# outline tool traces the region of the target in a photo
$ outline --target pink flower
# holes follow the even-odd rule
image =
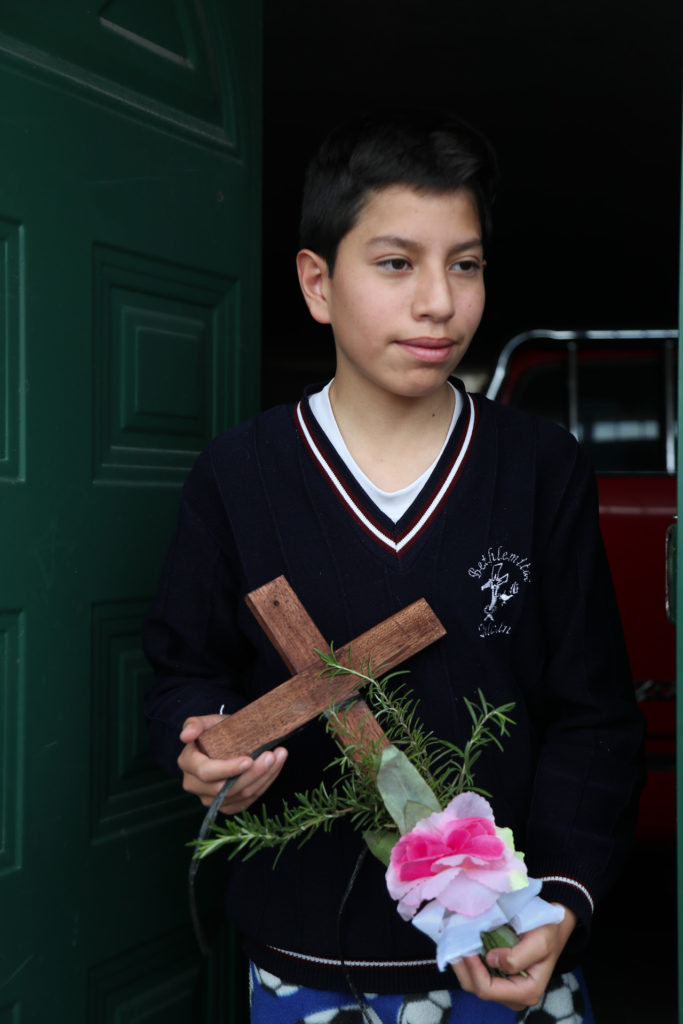
[[[401,837],[393,849],[386,877],[389,894],[399,901],[398,911],[405,920],[411,919],[424,901],[435,900],[450,911],[474,917],[490,909],[501,894],[522,888],[528,884],[522,855],[515,852],[510,829],[496,828],[491,807],[483,797],[473,793],[463,793],[454,798],[444,810],[422,819],[412,831]]]

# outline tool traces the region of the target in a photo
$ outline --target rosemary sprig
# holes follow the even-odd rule
[[[347,816],[358,831],[375,834],[398,833],[375,783],[381,753],[378,743],[365,743],[362,734],[347,745],[327,767],[338,775],[328,788],[323,781],[316,789],[295,794],[293,802],[283,801],[281,814],[269,815],[263,805],[258,813],[245,812],[225,819],[224,825],[214,824],[211,838],[193,841],[195,858],[202,858],[227,845],[230,858],[240,854],[247,858],[262,849],[277,848],[276,861],[285,846],[294,840],[300,846],[319,829],[329,831],[336,820]],[[369,657],[358,670],[352,666],[349,649],[349,665],[341,664],[331,644],[329,652],[316,651],[323,664],[321,676],[329,678],[344,674],[356,676],[366,688],[367,701],[390,742],[404,753],[433,791],[442,808],[465,788],[489,795],[474,785],[473,767],[488,743],[502,749],[501,739],[513,723],[508,714],[515,705],[511,703],[495,707],[487,702],[481,690],[477,691],[479,702],[463,699],[472,723],[471,736],[463,748],[435,736],[426,730],[418,715],[419,702],[404,683],[388,688],[393,679],[407,673],[397,670],[377,679]],[[347,704],[339,708],[331,706],[325,714],[328,731],[351,733],[345,726]]]
[[[448,747],[460,762],[460,768],[453,784],[455,795],[466,788],[475,790],[473,771],[473,766],[480,756],[485,746],[492,742],[502,753],[503,747],[500,739],[508,734],[508,726],[515,724],[508,714],[514,709],[514,702],[496,707],[488,703],[482,691],[478,689],[479,705],[464,697],[463,700],[472,721],[472,731],[469,739],[463,749],[447,741],[442,741],[444,746]]]
[[[269,815],[263,805],[258,815],[245,810],[240,814],[225,818],[224,825],[213,824],[213,837],[203,840],[196,840],[190,844],[196,847],[195,857],[201,859],[227,845],[230,859],[243,851],[245,860],[261,849],[279,847],[276,860],[289,841],[297,840],[300,846],[320,828],[327,832],[336,820],[354,811],[337,789],[328,790],[323,783],[314,790],[295,794],[295,803],[283,802],[281,815]]]

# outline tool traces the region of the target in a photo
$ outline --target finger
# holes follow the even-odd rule
[[[465,957],[458,962],[451,965],[462,988],[467,991],[477,994],[484,991],[490,986],[491,976],[487,968],[483,965],[479,956]]]
[[[200,796],[206,806],[211,804],[229,778],[235,780],[220,809],[225,813],[232,813],[247,806],[265,790],[279,773],[287,755],[284,748],[262,755],[256,763],[248,759],[220,762],[213,762],[208,766],[202,762],[192,771],[188,771],[183,779],[186,790]]]
[[[535,965],[543,969],[547,968],[549,978],[555,963],[563,948],[575,922],[572,918],[571,912],[567,912],[567,920],[559,923],[541,926],[522,935],[519,942],[514,947],[499,947],[489,951],[486,957],[487,964],[493,968],[501,970],[508,974],[516,974],[530,969]]]
[[[460,963],[452,965],[462,988],[483,1000],[497,1002],[517,1012],[534,1005],[540,1000],[546,984],[530,975],[526,978],[516,975],[506,978],[493,977],[478,956],[464,958]]]
[[[221,790],[227,779],[239,777],[252,766],[251,758],[243,758],[221,761],[210,759],[199,750],[193,742],[185,746],[178,759],[178,764],[183,776],[182,785],[185,791],[200,798],[204,806],[209,806]]]
[[[279,775],[287,758],[287,751],[282,747],[261,755],[239,779],[231,789],[221,807],[223,813],[234,813],[247,807],[264,793]]]
[[[195,776],[200,782],[212,783],[241,775],[249,769],[253,763],[252,758],[244,757],[229,759],[213,759],[204,754],[194,743],[187,743],[178,759],[178,764],[182,772]]]
[[[521,943],[511,948],[503,947],[490,950],[486,955],[486,963],[490,968],[501,971],[507,975],[520,975],[524,972],[528,972],[533,966],[545,961],[550,952],[549,945],[540,939],[524,946],[520,950]]]
[[[192,772],[185,772],[183,779],[183,787],[185,791],[199,797],[204,806],[210,806],[229,780],[234,783],[229,791],[221,808],[228,807],[230,802],[241,799],[238,793],[237,799],[233,795],[233,789],[241,779],[243,773],[229,773],[223,772],[218,779],[208,779]],[[225,813],[230,813],[226,809]]]
[[[191,771],[185,771],[183,775],[183,789],[190,794],[197,796],[205,806],[209,806],[224,786],[228,778],[222,776],[217,779],[209,779],[203,778]],[[231,778],[239,778],[239,776],[232,775]]]
[[[179,737],[182,743],[189,743],[194,741],[205,731],[222,720],[225,716],[216,713],[215,715],[193,716],[187,719],[184,723]]]

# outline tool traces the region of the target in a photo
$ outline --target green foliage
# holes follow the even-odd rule
[[[368,704],[393,747],[402,753],[396,758],[385,749],[383,758],[379,742],[364,739],[363,728],[328,766],[328,770],[336,771],[336,779],[328,788],[323,781],[316,789],[296,794],[293,803],[283,801],[281,814],[268,816],[263,806],[260,813],[245,812],[225,819],[224,825],[214,825],[212,838],[194,841],[196,858],[202,858],[227,845],[231,857],[242,853],[245,858],[262,849],[277,848],[279,852],[292,840],[301,845],[319,829],[329,831],[337,819],[348,817],[356,830],[363,832],[371,849],[385,863],[392,841],[399,838],[398,828],[383,799],[377,779],[382,764],[393,761],[401,766],[401,776],[388,784],[394,789],[412,775],[411,764],[424,782],[417,787],[414,779],[409,784],[410,791],[422,795],[405,798],[424,806],[424,814],[431,813],[430,807],[442,808],[464,789],[485,793],[474,785],[473,766],[489,742],[502,749],[501,741],[513,721],[508,715],[515,705],[506,704],[496,708],[487,702],[482,692],[478,689],[478,703],[462,698],[472,723],[471,736],[463,748],[435,736],[426,730],[418,715],[418,700],[404,684],[389,686],[403,671],[376,678],[369,658],[358,671],[352,665],[349,651],[349,665],[341,665],[332,646],[329,653],[316,651],[324,665],[320,675],[328,679],[344,674],[357,676],[364,689]],[[328,732],[349,734],[346,718],[350,700],[338,707],[331,706],[325,714]]]
[[[405,754],[394,745],[390,745],[383,750],[376,778],[376,785],[384,805],[402,834],[411,831],[420,820],[442,809],[433,791]]]
[[[281,851],[288,842],[294,839],[303,842],[318,828],[328,831],[338,818],[350,813],[350,809],[337,789],[327,790],[323,782],[316,790],[295,794],[295,803],[291,805],[284,800],[281,814],[269,816],[262,805],[260,815],[245,811],[231,818],[226,818],[224,826],[215,825],[213,838],[193,842],[196,849],[194,856],[201,859],[226,845],[231,845],[230,858],[243,852],[245,860],[260,849],[279,847]]]

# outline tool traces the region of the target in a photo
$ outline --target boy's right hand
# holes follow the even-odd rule
[[[280,747],[263,753],[254,760],[247,756],[233,759],[212,759],[202,752],[196,744],[197,737],[227,716],[217,714],[189,717],[184,724],[179,739],[185,744],[177,762],[183,774],[183,790],[198,796],[204,807],[209,807],[227,779],[239,776],[238,781],[228,793],[219,810],[224,814],[234,814],[246,809],[265,792],[279,774],[287,757],[287,749]]]

